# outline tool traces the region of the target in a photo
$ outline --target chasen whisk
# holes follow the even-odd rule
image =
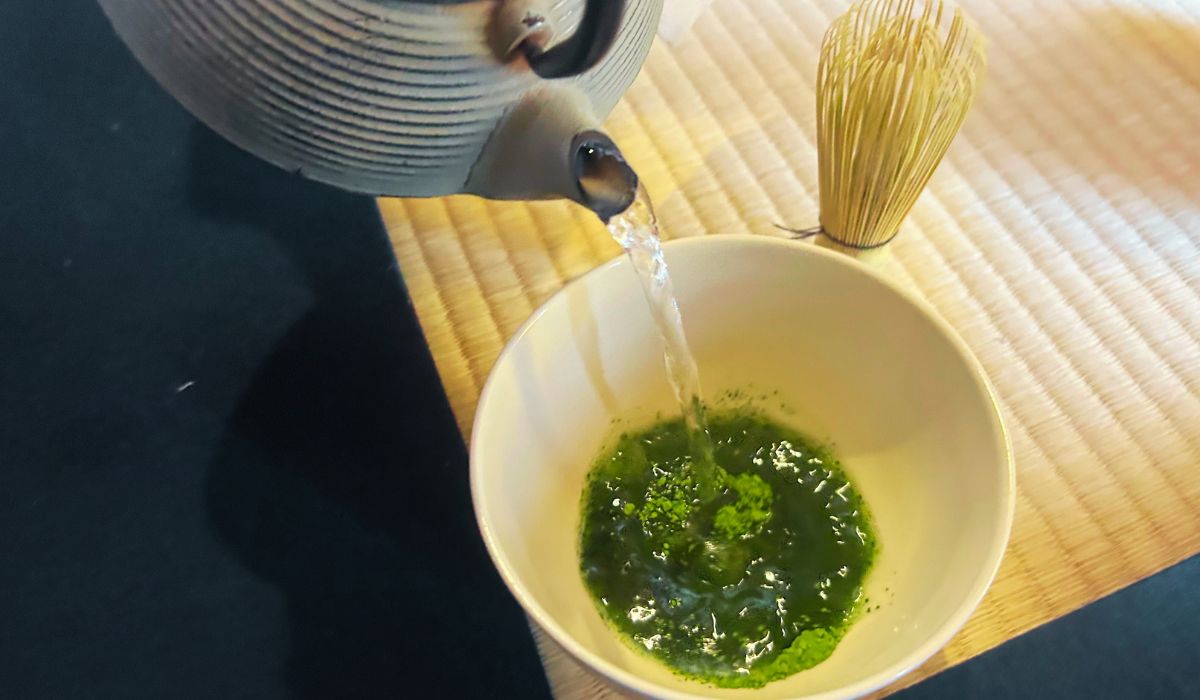
[[[959,9],[946,19],[942,0],[859,0],[826,31],[821,48],[817,81],[817,134],[820,198],[820,228],[815,230],[846,246],[865,249],[884,245],[894,236],[949,147],[976,96],[986,63],[981,33]]]

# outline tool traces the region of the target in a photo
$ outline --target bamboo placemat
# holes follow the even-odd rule
[[[963,4],[989,37],[990,67],[983,93],[965,128],[883,262],[898,278],[925,296],[971,345],[996,385],[1016,452],[1019,491],[1016,523],[1001,572],[981,608],[952,643],[904,683],[935,673],[1200,551],[1200,9],[1177,1],[1040,3],[1035,0],[967,0]],[[606,125],[648,184],[668,236],[744,232],[778,236],[774,223],[803,227],[815,224],[817,203],[813,84],[819,39],[845,1],[718,0],[681,43],[655,45],[645,69]],[[496,203],[456,196],[437,200],[382,200],[379,205],[459,425],[467,435],[478,393],[501,346],[533,309],[566,282],[620,252],[589,213],[563,203]],[[594,697],[612,692],[538,633],[552,687],[559,698]]]

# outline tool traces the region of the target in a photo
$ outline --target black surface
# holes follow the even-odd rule
[[[8,0],[0,6],[0,584],[0,698],[538,697],[549,694],[525,621],[487,560],[470,509],[465,455],[372,202],[309,183],[253,160],[198,126],[145,75],[115,38],[93,1]]]

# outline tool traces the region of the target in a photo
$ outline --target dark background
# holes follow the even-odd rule
[[[470,507],[465,454],[372,200],[315,185],[254,160],[200,126],[152,82],[112,34],[98,6],[89,0],[7,0],[0,8],[0,489],[0,697],[424,697],[547,696],[546,684],[524,618],[487,559]]]
[[[114,37],[93,0],[5,0],[0,15],[0,698],[546,697],[547,689],[525,621],[487,560],[471,513],[464,451],[372,201],[301,180],[246,156],[199,125],[155,86]],[[1198,697],[1200,563],[1193,561],[919,686],[906,697]]]

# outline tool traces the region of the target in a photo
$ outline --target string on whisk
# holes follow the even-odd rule
[[[872,248],[885,244],[894,237],[959,130],[976,96],[985,66],[984,40],[977,27],[957,8],[946,26],[942,0],[859,0],[829,27],[822,42],[817,79],[817,135],[820,199],[820,231],[841,244],[857,248]]]

